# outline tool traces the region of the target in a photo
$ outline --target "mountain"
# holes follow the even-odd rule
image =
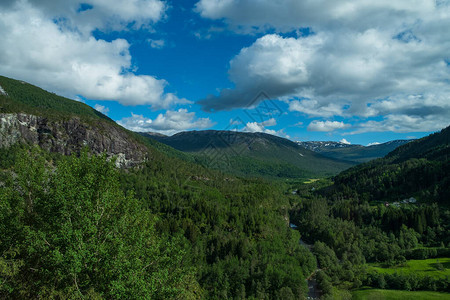
[[[369,161],[374,159],[383,157],[390,152],[400,146],[410,142],[410,140],[394,140],[388,142],[369,146],[357,145],[328,141],[317,141],[297,142],[299,145],[328,157],[336,159],[351,161],[361,163]]]
[[[450,151],[450,126],[440,131],[423,138],[415,140],[398,147],[383,158],[377,159],[354,167],[343,172],[334,178],[335,184],[337,188],[344,190],[350,187],[360,194],[364,194],[371,200],[401,200],[407,198],[414,197],[424,202],[438,202],[450,204]]]
[[[207,131],[195,131],[183,132],[170,136],[161,136],[149,133],[140,133],[145,137],[155,140],[181,151],[192,154],[198,162],[206,166],[243,176],[284,177],[299,177],[303,178],[334,175],[350,167],[356,163],[327,157],[307,149],[287,139],[263,133],[251,133],[228,131],[205,130]]]
[[[85,104],[59,96],[24,82],[0,76],[0,148],[5,148],[18,143],[37,145],[48,151],[68,155],[79,152],[82,148],[87,146],[95,153],[106,152],[108,156],[115,156],[117,164],[126,167],[138,165],[147,159],[148,150],[139,136],[126,130],[104,115]]]
[[[0,273],[0,299],[47,298],[84,298],[219,299],[225,298],[304,299],[308,293],[307,283],[316,282],[319,289],[334,299],[334,288],[369,286],[378,288],[381,281],[387,288],[404,289],[418,288],[448,291],[449,279],[403,274],[380,275],[365,263],[405,264],[405,259],[448,257],[449,229],[449,128],[399,147],[384,157],[351,168],[334,177],[334,185],[328,180],[311,181],[307,184],[299,181],[273,181],[262,178],[239,178],[202,167],[194,161],[229,171],[235,168],[242,174],[292,175],[314,173],[305,169],[339,167],[349,163],[324,157],[285,139],[260,133],[251,134],[222,131],[187,132],[170,137],[132,133],[83,103],[57,96],[25,83],[0,77]],[[418,203],[386,207],[384,201],[414,196]],[[121,158],[120,168],[114,167],[105,155],[91,155],[80,148]],[[439,201],[441,205],[425,203]],[[290,223],[298,225],[294,231]]]
[[[318,268],[313,254],[299,244],[300,234],[289,227],[289,207],[294,196],[286,193],[289,184],[282,182],[273,183],[263,179],[241,179],[205,168],[191,161],[200,157],[186,154],[166,145],[126,130],[85,104],[61,97],[20,81],[0,77],[0,263],[0,299],[56,298],[137,299],[195,299],[250,298],[285,299],[284,294],[291,298],[303,298],[308,290],[306,276]],[[107,160],[113,156],[121,158],[118,169]],[[250,147],[260,147],[259,141]]]

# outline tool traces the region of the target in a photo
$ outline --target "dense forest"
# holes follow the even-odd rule
[[[14,156],[11,151],[2,151],[3,164],[1,199],[1,271],[0,294],[6,297],[27,298],[37,295],[41,297],[54,297],[157,298],[265,298],[292,299],[301,297],[307,290],[305,278],[316,269],[316,261],[313,255],[298,243],[300,234],[286,226],[291,197],[282,194],[281,190],[262,181],[231,178],[197,167],[195,178],[186,178],[186,169],[192,170],[192,165],[161,155],[135,170],[120,171],[104,156],[88,155],[87,151],[69,157],[47,154],[37,149],[17,146]]]
[[[308,180],[283,175],[282,167],[275,178],[256,178],[232,175],[197,164],[198,158],[123,129],[89,107],[12,80],[0,78],[8,96],[0,95],[0,113],[24,113],[48,116],[48,123],[76,117],[83,122],[94,124],[104,123],[124,132],[128,141],[146,149],[145,159],[137,165],[122,168],[117,162],[120,156],[105,152],[98,153],[86,146],[70,154],[45,150],[28,141],[0,148],[0,298],[11,299],[47,298],[60,299],[305,299],[312,294],[323,299],[347,299],[368,291],[388,291],[433,292],[444,300],[450,291],[449,128],[401,146],[383,158],[353,167],[331,178]],[[56,141],[47,131],[38,137]]]
[[[312,244],[322,275],[318,277],[325,295],[333,295],[332,286],[344,289],[368,286],[384,289],[450,291],[450,279],[447,272],[440,272],[441,276],[430,276],[425,272],[411,272],[395,271],[403,266],[407,267],[409,262],[434,258],[432,269],[443,271],[450,267],[439,262],[450,256],[450,250],[449,169],[449,127],[440,132],[400,147],[385,157],[350,169],[333,178],[333,183],[323,183],[313,190],[308,186],[299,186],[299,201],[291,212],[291,221],[297,225],[304,241]],[[372,267],[374,264],[396,272],[383,273]]]

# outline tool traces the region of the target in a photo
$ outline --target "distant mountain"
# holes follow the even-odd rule
[[[346,186],[355,190],[360,194],[371,198],[367,200],[401,200],[410,197],[414,197],[424,202],[436,201],[450,205],[450,126],[440,131],[423,138],[415,140],[398,147],[383,158],[377,159],[357,166],[347,170],[335,177],[335,186],[343,191],[348,190]]]
[[[263,133],[250,133],[226,131],[205,130],[207,131],[195,131],[183,132],[170,136],[162,136],[146,133],[140,133],[146,137],[158,141],[181,151],[193,154],[198,162],[210,167],[244,176],[285,177],[302,177],[302,178],[333,175],[354,165],[356,163],[327,157],[307,149],[287,139]]]
[[[300,145],[310,150],[331,158],[356,162],[361,163],[369,161],[378,158],[384,157],[384,156],[398,147],[412,141],[410,140],[395,140],[384,143],[368,146],[356,145],[338,142],[328,141],[318,141],[296,142]]]
[[[315,152],[320,152],[324,150],[327,150],[341,148],[347,148],[356,146],[358,145],[354,145],[346,143],[330,141],[297,141],[296,143],[301,146]]]

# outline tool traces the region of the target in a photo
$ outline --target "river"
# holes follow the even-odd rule
[[[307,278],[308,288],[308,295],[307,299],[312,299],[310,300],[316,299],[320,299],[321,295],[321,291],[317,288],[317,283],[315,279],[315,275],[318,270],[320,270],[321,269],[317,269]],[[304,242],[301,238],[299,241],[300,245],[306,248],[311,252],[313,246]],[[297,226],[294,224],[290,223],[289,226],[291,229],[296,230]]]

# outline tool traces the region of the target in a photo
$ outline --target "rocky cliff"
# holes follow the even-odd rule
[[[116,164],[121,167],[132,167],[146,160],[148,153],[145,146],[137,142],[122,129],[106,122],[99,121],[90,123],[82,122],[79,118],[75,117],[54,121],[45,117],[21,113],[0,113],[0,148],[8,147],[17,143],[24,143],[38,145],[42,148],[48,151],[60,153],[66,155],[80,151],[85,145],[94,153],[99,153],[106,152],[109,157],[117,156]]]

